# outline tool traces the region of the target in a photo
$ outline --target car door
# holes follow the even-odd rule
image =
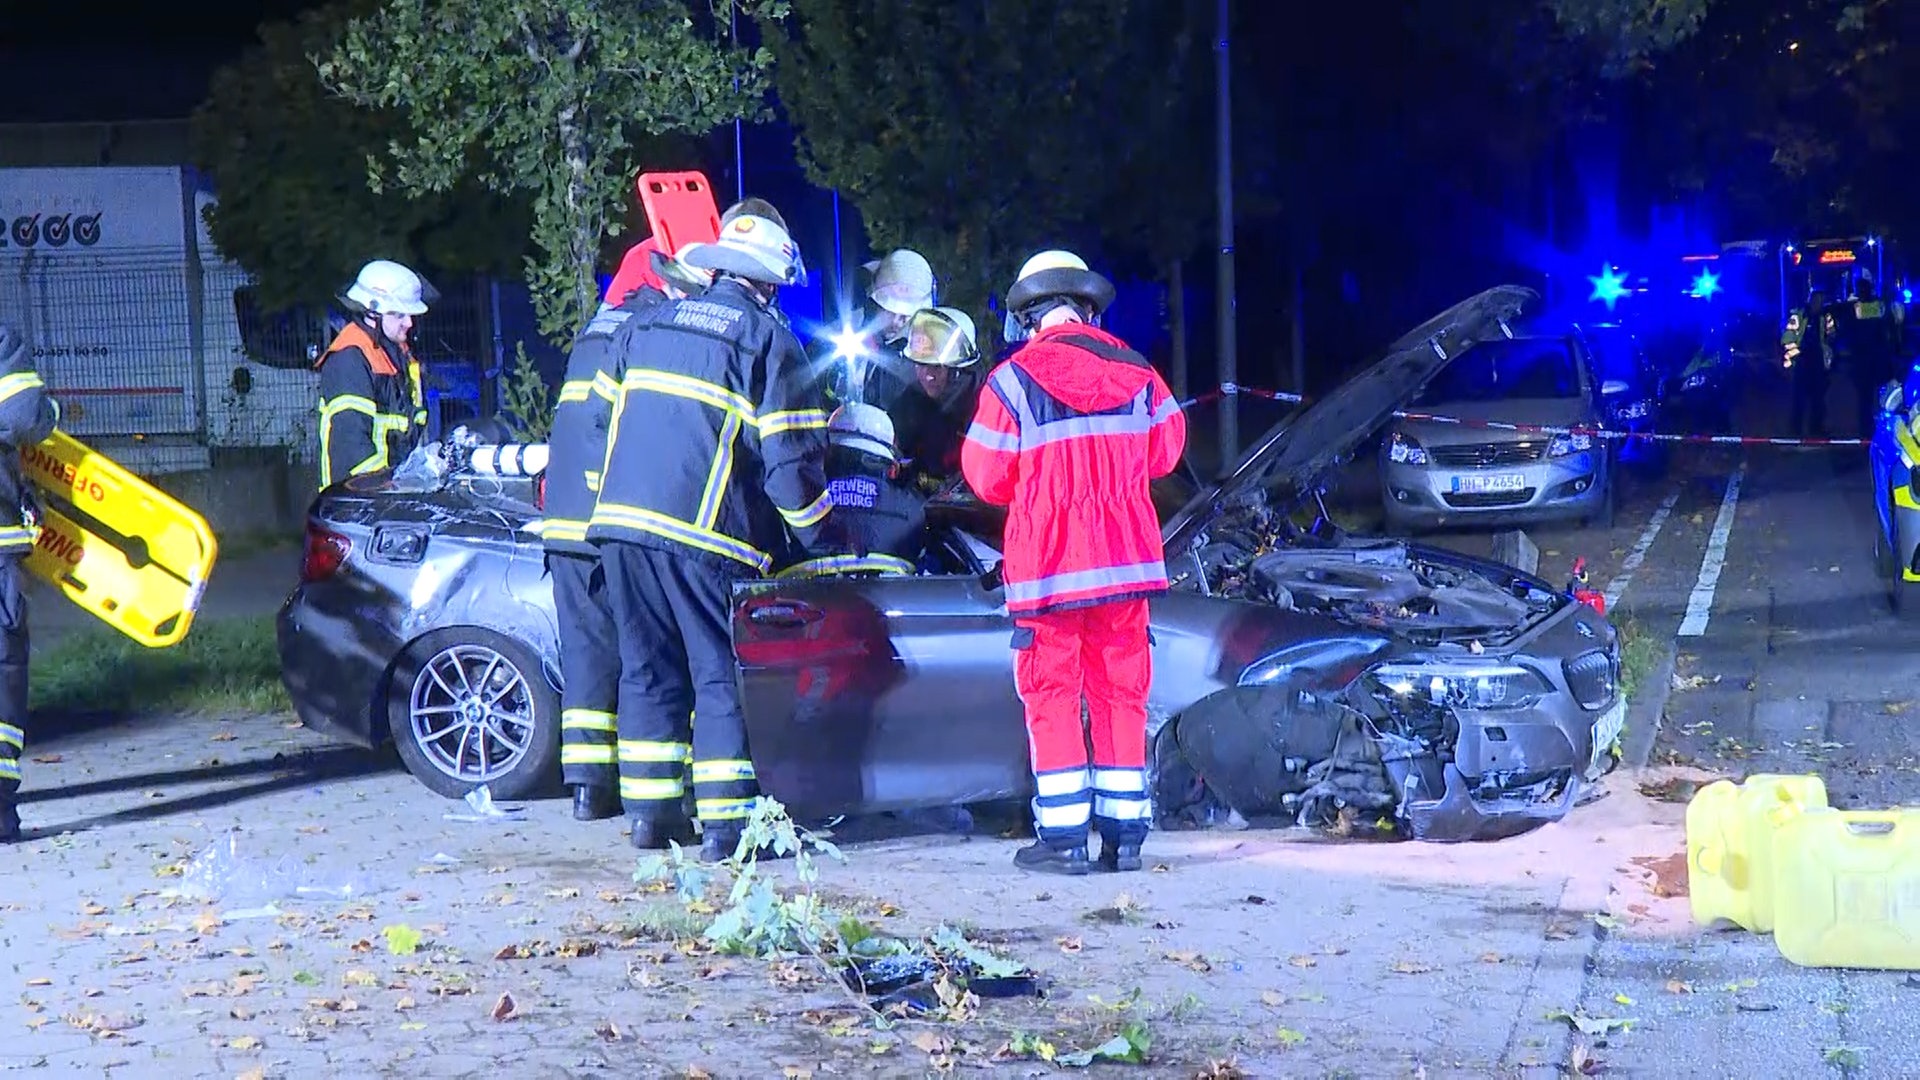
[[[1011,677],[1011,625],[1001,593],[984,589],[977,575],[767,580],[744,583],[734,595],[733,636],[753,756],[762,789],[802,815],[885,811],[1023,796],[1031,787],[1024,720]]]

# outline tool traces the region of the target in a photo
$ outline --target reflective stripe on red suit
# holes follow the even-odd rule
[[[1150,819],[1145,783],[1146,702],[1151,678],[1148,599],[1168,587],[1159,524],[1148,484],[1173,470],[1185,447],[1185,418],[1164,381],[1144,358],[1109,333],[1083,324],[1068,323],[1045,329],[990,374],[962,449],[962,470],[970,486],[984,501],[1009,507],[1001,568],[1008,608],[1016,622],[1014,675],[1026,714],[1036,786],[1035,824],[1042,841],[1061,847],[1085,843],[1090,817],[1109,843],[1138,842]],[[1091,729],[1092,755],[1080,719],[1084,697]]]

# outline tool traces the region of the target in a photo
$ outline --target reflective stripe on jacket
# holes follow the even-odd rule
[[[666,301],[632,317],[617,331],[612,348],[612,376],[618,384],[598,497],[585,534],[591,542],[629,542],[742,565],[763,575],[788,548],[787,529],[809,550],[820,544],[832,504],[824,472],[826,414],[807,395],[807,361],[793,333],[737,284],[723,279],[700,297]]]
[[[962,470],[970,486],[985,502],[1009,507],[1004,537],[1002,576],[1010,615],[1036,614],[1163,592],[1168,586],[1158,515],[1150,496],[1150,480],[1172,472],[1185,448],[1185,418],[1166,384],[1145,359],[1111,334],[1084,324],[1068,323],[1042,330],[990,374],[962,448]]]
[[[29,491],[20,460],[20,450],[42,443],[53,433],[60,413],[56,401],[50,396],[40,375],[31,365],[30,353],[24,350],[20,354],[26,358],[21,366],[0,369],[0,556],[25,555],[35,544],[38,530],[28,522],[25,508],[36,501]]]
[[[593,554],[595,550],[585,537],[600,486],[600,471],[605,461],[609,423],[619,387],[613,375],[613,335],[636,313],[666,300],[665,293],[647,286],[633,291],[619,307],[603,307],[575,339],[558,397],[549,436],[549,459],[545,474],[544,518],[529,528],[541,537],[546,550]]]
[[[404,375],[395,364],[385,346],[362,324],[354,321],[338,334],[316,366],[320,370],[319,406],[320,484],[323,489],[347,477],[389,468],[410,451],[427,424],[418,363],[407,352]]]

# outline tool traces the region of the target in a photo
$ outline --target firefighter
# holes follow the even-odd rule
[[[427,420],[419,366],[407,344],[414,318],[428,311],[431,292],[419,275],[397,262],[377,260],[367,263],[342,298],[356,316],[332,341],[316,366],[321,374],[319,392],[320,484],[323,489],[350,476],[385,469],[400,462],[424,434]]]
[[[21,468],[19,452],[50,437],[60,416],[58,408],[35,369],[27,340],[18,330],[0,322],[0,844],[19,840],[22,831],[17,805],[28,716],[29,633],[26,606],[24,563],[35,541],[37,510]]]
[[[914,574],[925,545],[925,499],[910,486],[900,483],[893,425],[884,410],[861,403],[850,403],[837,408],[827,422],[830,450],[825,470],[835,515],[851,550],[804,560],[781,572],[781,577],[855,573]]]
[[[835,395],[844,401],[856,400],[891,410],[908,397],[914,382],[912,364],[903,356],[913,315],[936,304],[937,283],[930,264],[923,255],[905,248],[894,250],[882,259],[862,264],[874,276],[867,296],[878,312],[867,316],[872,335],[859,346],[862,353],[852,362],[865,364],[857,383]]]
[[[688,249],[685,264],[715,276],[703,296],[671,301],[626,321],[612,344],[617,390],[600,488],[586,536],[599,547],[619,627],[622,668],[618,713],[621,787],[635,847],[656,848],[686,836],[683,767],[690,762],[703,860],[733,855],[759,790],[749,750],[731,643],[732,585],[739,579],[765,575],[788,544],[782,522],[810,550],[830,544],[829,499],[824,471],[826,414],[806,405],[806,359],[795,336],[772,312],[778,287],[804,281],[803,262],[787,231],[769,218],[743,213],[724,225],[717,241]]]
[[[564,784],[572,788],[574,819],[588,821],[617,817],[621,812],[616,751],[620,657],[617,627],[598,550],[586,540],[587,521],[592,512],[606,448],[607,430],[617,387],[609,374],[612,336],[632,316],[668,299],[667,284],[655,274],[658,246],[651,237],[630,249],[610,284],[601,308],[574,341],[551,425],[549,462],[544,477],[544,518],[538,525],[554,595],[562,674],[561,765]]]
[[[901,454],[908,460],[914,484],[924,491],[935,491],[959,470],[960,444],[976,406],[985,368],[980,362],[973,320],[958,308],[940,307],[917,312],[911,319],[903,354],[913,365],[918,393],[908,392],[895,408]]]
[[[1151,481],[1173,471],[1185,447],[1185,418],[1164,381],[1142,356],[1097,325],[1114,296],[1114,286],[1073,253],[1055,250],[1038,253],[1023,266],[1005,301],[1025,344],[990,373],[962,449],[963,476],[984,502],[1008,507],[1000,575],[1014,629],[1014,680],[1025,709],[1036,792],[1033,808],[1037,840],[1015,854],[1016,866],[1044,873],[1087,874],[1090,816],[1102,838],[1099,864],[1106,870],[1136,870],[1151,817],[1145,770],[1146,706],[1151,674],[1148,598],[1168,588],[1158,517],[1148,489]],[[1090,732],[1081,727],[1083,698]]]
[[[1831,359],[1827,329],[1829,323],[1825,293],[1816,291],[1810,296],[1806,312],[1797,330],[1790,323],[1792,376],[1791,429],[1795,438],[1826,438],[1825,409],[1829,383]]]

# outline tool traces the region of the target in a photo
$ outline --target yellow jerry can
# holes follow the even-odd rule
[[[1800,966],[1920,971],[1920,810],[1842,811],[1827,809],[1804,814],[1782,825],[1773,838],[1777,882],[1775,944],[1788,960]]]
[[[29,571],[61,590],[69,599],[144,646],[159,648],[174,644],[186,636],[217,554],[216,540],[204,519],[191,509],[73,437],[57,431],[44,442],[20,450],[24,477],[37,493],[40,510],[39,532],[26,564]]]
[[[1728,923],[1757,932],[1771,931],[1775,921],[1775,880],[1772,836],[1785,821],[1811,810],[1828,806],[1823,780],[1813,775],[1755,774],[1739,786],[1722,779],[1699,790],[1689,804],[1686,823],[1690,904],[1694,921],[1704,926]]]

